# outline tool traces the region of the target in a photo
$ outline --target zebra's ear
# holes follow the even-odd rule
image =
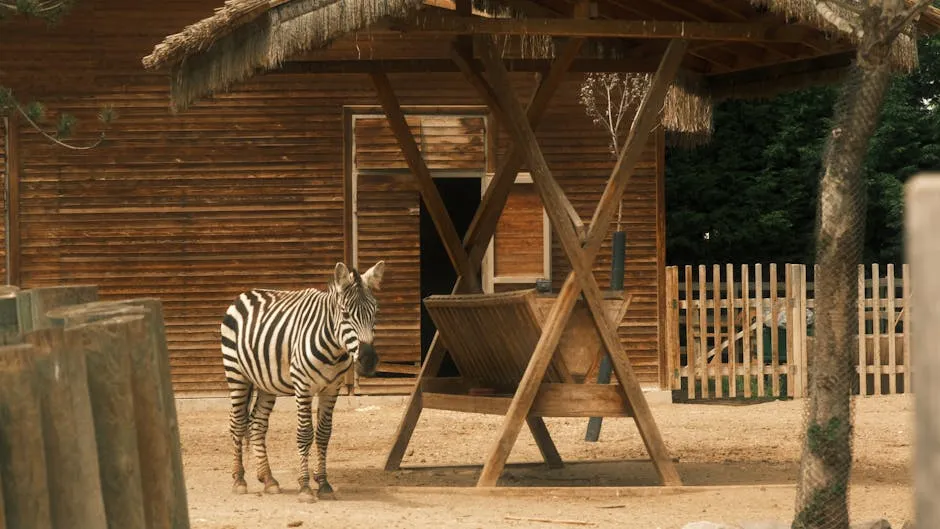
[[[342,262],[338,262],[335,267],[334,272],[334,285],[340,290],[349,284],[351,280],[351,275],[346,265]]]
[[[379,290],[383,276],[385,264],[384,260],[378,262],[361,276],[364,284],[372,290]]]

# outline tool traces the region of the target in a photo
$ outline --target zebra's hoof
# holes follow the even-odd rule
[[[266,494],[280,494],[281,490],[277,482],[273,482],[266,484],[264,490]]]
[[[236,494],[246,494],[247,492],[247,484],[243,481],[239,483],[235,483],[233,486],[233,492]]]
[[[312,503],[316,502],[317,498],[309,487],[304,487],[306,488],[301,489],[298,495],[298,501],[302,503]]]
[[[318,493],[318,498],[324,500],[336,500],[335,494],[333,489],[328,482],[324,481],[319,484]]]

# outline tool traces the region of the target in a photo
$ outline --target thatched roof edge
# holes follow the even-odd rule
[[[367,27],[387,16],[403,16],[417,10],[424,0],[229,0],[213,16],[187,27],[182,32],[169,36],[141,61],[146,68],[155,69],[169,65],[171,70],[171,98],[175,110],[184,109],[195,99],[214,92],[226,90],[234,84],[247,79],[259,71],[277,68],[290,55],[324,47],[340,36]]]

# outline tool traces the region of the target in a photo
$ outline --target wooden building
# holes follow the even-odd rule
[[[239,0],[218,11],[220,0],[167,0],[132,8],[116,0],[83,0],[53,29],[38,21],[14,19],[0,23],[0,78],[21,100],[41,99],[51,110],[72,112],[84,121],[75,141],[86,143],[98,137],[93,115],[101,104],[112,104],[119,114],[101,147],[81,152],[53,145],[14,114],[5,119],[0,154],[4,186],[3,270],[9,283],[21,286],[90,283],[99,285],[102,297],[157,296],[164,301],[175,388],[181,394],[221,393],[224,389],[217,330],[224,309],[238,292],[251,287],[297,288],[324,285],[334,263],[341,260],[365,268],[381,258],[388,264],[376,342],[384,362],[379,370],[394,377],[357,381],[360,393],[407,392],[431,335],[419,301],[428,294],[449,292],[456,276],[424,206],[367,73],[386,72],[459,234],[465,230],[484,190],[512,143],[450,57],[453,36],[478,32],[447,15],[453,7],[443,0],[387,2],[386,8],[409,15],[421,4],[424,8],[423,32],[384,19],[367,25],[362,11],[350,9],[331,30],[312,29],[312,42],[266,75],[210,75],[198,82],[144,68],[141,62],[167,36],[216,12],[206,41],[186,41],[162,62],[198,52],[233,30],[265,21],[264,16],[305,2]],[[789,25],[773,2],[641,1],[628,6],[598,1],[591,16],[600,19],[688,21],[694,43],[681,66],[707,89],[706,103],[726,97],[761,95],[813,82],[828,82],[843,75],[852,55],[852,43],[838,35],[827,39],[822,22],[811,17]],[[578,214],[588,221],[613,166],[606,133],[587,117],[576,96],[585,71],[651,71],[656,68],[671,27],[667,22],[657,40],[630,38],[631,26],[604,26],[605,47],[584,47],[536,130],[548,163]],[[622,204],[628,243],[625,288],[635,296],[618,334],[644,385],[665,387],[667,372],[663,351],[665,233],[663,167],[668,129],[682,133],[684,125],[667,109],[664,124],[650,136]],[[483,269],[487,290],[533,285],[536,278],[551,277],[556,290],[569,272],[568,262],[548,224],[535,191],[523,172],[515,183]],[[517,93],[529,98],[558,43],[510,38],[505,52]],[[515,14],[568,21],[574,5],[562,0],[514,0]],[[592,266],[603,289],[609,279],[609,242]],[[940,15],[934,8],[917,23],[924,29],[937,28]],[[178,114],[170,112],[169,97],[190,107]],[[557,25],[556,37],[573,36],[572,29]],[[352,0],[339,0],[328,5],[358,5]],[[218,95],[192,103],[209,90]]]

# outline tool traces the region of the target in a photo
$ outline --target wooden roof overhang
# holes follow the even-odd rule
[[[534,405],[577,301],[582,297],[616,376],[622,411],[633,418],[663,485],[682,484],[617,332],[616,324],[608,320],[602,294],[591,268],[650,134],[658,125],[668,92],[682,69],[710,78],[711,84],[736,88],[735,75],[761,83],[775,82],[773,75],[809,75],[824,79],[826,71],[845,67],[851,57],[851,43],[810,24],[791,24],[776,15],[753,7],[757,0],[627,0],[570,3],[566,0],[507,0],[536,17],[496,19],[474,15],[470,0],[457,0],[453,10],[420,5],[418,0],[230,0],[214,19],[196,24],[163,42],[144,61],[148,67],[171,66],[175,101],[184,105],[218,87],[225,87],[264,70],[299,71],[314,73],[356,72],[370,75],[380,102],[458,276],[453,295],[479,293],[481,261],[520,167],[526,163],[554,231],[572,267],[545,320],[527,366],[506,406],[499,409],[505,417],[481,473],[477,486],[495,485],[524,423],[528,425],[549,465],[561,461]],[[466,236],[461,240],[438,192],[388,78],[390,71],[456,71],[463,74],[514,141],[485,193]],[[652,72],[651,80],[590,222],[584,223],[552,174],[534,133],[553,95],[573,66],[583,70],[588,68]],[[416,46],[417,57],[396,57],[387,49],[374,51],[390,55],[381,59],[342,57],[342,35],[368,26],[371,32],[385,31],[445,42],[447,46]],[[424,404],[424,383],[435,378],[446,353],[438,332],[433,339],[386,461],[386,469],[398,469]],[[526,36],[535,32],[565,38],[547,58],[509,57],[493,43],[492,35]],[[545,72],[525,107],[511,88],[509,68],[524,65]],[[609,57],[586,46],[589,39],[615,39],[620,58]],[[459,411],[475,410],[487,405],[471,394],[460,394]],[[359,9],[357,16],[345,18],[328,10],[340,4],[342,9]],[[304,27],[283,27],[284,21],[310,15]],[[308,4],[298,11],[271,11],[292,4]],[[195,86],[186,86],[186,75],[204,76]],[[244,29],[239,39],[229,37]]]

